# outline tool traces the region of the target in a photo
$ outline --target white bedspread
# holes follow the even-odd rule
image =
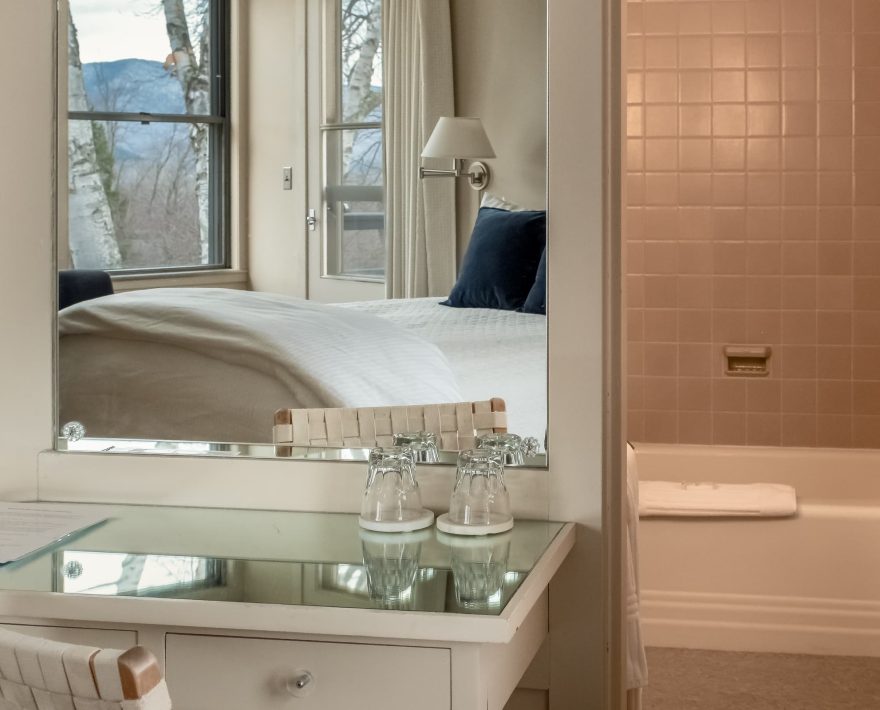
[[[249,441],[271,440],[272,413],[276,407],[350,407],[463,401],[449,362],[439,349],[414,333],[367,312],[339,308],[279,295],[228,289],[153,289],[119,294],[76,304],[59,313],[62,417],[82,419],[90,435]],[[236,428],[236,417],[247,421]]]
[[[380,316],[437,346],[448,359],[465,400],[482,400],[500,396],[507,402],[509,430],[523,436],[535,436],[543,446],[547,424],[546,363],[546,316],[501,310],[453,308],[439,305],[441,298],[422,298],[375,301],[340,304],[347,309]]]

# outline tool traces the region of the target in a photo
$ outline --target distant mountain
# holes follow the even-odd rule
[[[107,62],[86,63],[82,66],[87,97],[93,110],[132,113],[146,112],[150,113],[185,114],[184,96],[179,83],[171,73],[165,70],[161,62],[133,58]],[[114,156],[119,164],[144,161],[155,164],[171,142],[186,150],[189,144],[189,128],[186,124],[121,122],[114,129]],[[382,168],[381,132],[367,129],[355,131],[347,177],[351,184],[371,185],[382,184]],[[382,121],[382,103],[377,100],[376,105],[364,121]],[[374,85],[371,90],[380,95],[382,88]]]
[[[139,59],[125,59],[116,61],[88,63],[83,66],[83,71],[86,93],[94,111],[142,112],[175,114],[185,112],[184,97],[179,83],[172,74],[164,69],[162,62]]]
[[[171,73],[165,70],[161,62],[138,59],[123,59],[118,61],[89,63],[82,65],[86,93],[93,110],[133,113],[145,112],[150,113],[180,114],[185,113],[184,97],[179,83]],[[185,141],[189,129],[184,125],[160,123],[145,125],[138,123],[120,123],[115,133],[114,155],[117,161],[155,161],[170,140]]]

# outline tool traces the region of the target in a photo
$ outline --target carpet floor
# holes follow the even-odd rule
[[[648,648],[649,685],[644,694],[643,710],[880,710],[880,658],[726,652],[657,648]]]

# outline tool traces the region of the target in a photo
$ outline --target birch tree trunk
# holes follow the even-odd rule
[[[69,220],[68,245],[72,267],[81,269],[96,268],[100,269],[117,268],[121,266],[121,257],[109,203],[98,167],[93,126],[89,120],[68,121],[68,152],[69,166],[68,204]],[[77,34],[73,19],[69,15],[68,30],[69,108],[73,111],[86,111],[90,110],[85,88]]]
[[[347,87],[345,120],[364,119],[364,109],[366,102],[371,93],[375,57],[377,53],[381,35],[380,15],[381,9],[381,3],[373,1],[370,6],[369,13],[365,21],[364,38],[360,48],[358,58],[352,68]]]
[[[381,3],[375,0],[371,2],[368,16],[365,21],[364,38],[358,57],[350,73],[344,104],[344,121],[365,121],[369,108],[369,100],[372,90],[372,78],[374,71],[374,63],[381,37],[381,25],[380,21]],[[355,131],[344,131],[342,135],[343,163],[351,168],[350,161],[355,135]]]
[[[206,4],[203,15],[198,56],[194,50],[186,16],[183,0],[162,0],[167,32],[175,67],[174,72],[182,88],[187,115],[207,115],[210,109],[210,53],[208,31],[208,10]],[[210,192],[209,187],[209,163],[208,146],[209,132],[207,124],[191,124],[190,129],[190,142],[194,155],[196,169],[195,180],[198,203],[201,263],[206,264],[210,258],[209,211]]]
[[[136,593],[141,582],[146,560],[146,555],[127,554],[122,563],[122,570],[116,584],[119,591]]]

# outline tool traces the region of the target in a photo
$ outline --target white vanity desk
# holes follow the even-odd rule
[[[548,634],[547,586],[575,542],[574,525],[539,521],[519,521],[509,534],[457,542],[431,530],[409,536],[361,534],[354,515],[136,506],[101,506],[112,520],[22,561],[0,568],[0,621],[19,630],[68,641],[114,647],[145,645],[163,662],[176,710],[379,707],[384,709],[461,710],[502,708]]]

